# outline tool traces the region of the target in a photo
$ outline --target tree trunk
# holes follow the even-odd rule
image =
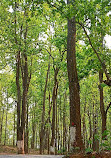
[[[32,134],[31,147],[33,150],[35,147],[35,133],[36,129],[35,118],[35,107],[33,107],[32,116]]]
[[[29,77],[28,75],[28,64],[26,51],[26,47],[27,43],[26,44],[27,32],[27,20],[26,23],[26,27],[24,32],[24,36],[23,33],[22,27],[21,25],[20,32],[20,40],[23,34],[24,38],[24,50],[21,54],[20,49],[20,44],[17,39],[17,21],[16,14],[17,6],[17,2],[15,2],[14,11],[15,16],[14,19],[15,28],[14,29],[15,33],[14,40],[15,38],[15,43],[19,48],[17,49],[19,49],[16,56],[16,79],[17,95],[17,143],[18,153],[20,154],[24,154],[24,143],[25,131],[26,115],[27,96],[29,85],[31,77],[31,71]],[[22,87],[23,89],[22,96],[21,98],[21,93],[20,82],[21,74],[22,76]],[[24,16],[27,17],[26,9],[25,7]],[[21,106],[21,100],[22,102],[22,109]],[[31,61],[31,67],[32,65],[32,59]],[[21,68],[21,72],[20,70]],[[22,101],[21,99],[22,97]]]
[[[60,120],[59,122],[60,118],[60,115],[59,117],[60,113],[60,102],[58,105],[58,118],[57,122],[58,120],[58,125],[57,129],[58,133],[58,144],[57,142],[58,146],[57,150],[59,150],[60,140],[60,135],[59,128],[60,122],[59,124]],[[60,90],[60,87],[59,88]],[[60,94],[59,95],[60,97]],[[60,98],[61,100],[61,97]]]
[[[19,99],[17,100],[19,100],[18,103],[20,105],[16,106],[19,108],[17,108],[18,118],[18,125],[19,131],[18,129],[19,137],[17,142],[18,146],[17,144],[18,148],[18,152],[19,154],[23,154],[25,153],[24,149],[25,133],[26,116],[26,111],[27,99],[27,95],[30,81],[31,77],[31,72],[29,77],[28,75],[28,66],[27,55],[25,53],[25,51],[22,57],[22,58],[24,62],[24,63],[21,64],[23,65],[20,65],[20,62],[18,66],[19,74],[17,77],[18,81],[17,79],[17,84],[18,92],[20,92],[19,77],[20,79],[20,69],[19,71],[20,67],[21,67],[22,79],[23,92],[22,95],[22,108],[21,123],[21,127],[20,124],[20,112],[21,98],[20,94],[17,94]]]
[[[15,147],[15,126],[16,122],[15,117],[15,110],[14,113],[14,127],[13,131],[14,129],[13,140],[13,147]],[[16,107],[16,106],[15,105],[15,107]]]
[[[106,129],[106,122],[107,116],[104,106],[104,104],[103,97],[104,99],[103,94],[103,86],[102,88],[101,83],[103,83],[103,72],[101,69],[99,72],[99,78],[100,86],[99,84],[100,96],[100,107],[102,122],[102,135]],[[105,136],[102,136],[102,140],[103,139],[107,136],[103,135]]]
[[[93,143],[92,147],[94,151],[97,151],[99,147],[98,146],[98,139],[95,139],[95,137],[97,134],[98,133],[97,128],[97,113],[95,112],[96,108],[95,110],[95,104],[93,102]]]
[[[38,141],[37,134],[37,130],[36,132],[36,149],[38,146],[38,144],[37,139]]]
[[[24,155],[25,152],[24,147],[25,135],[25,131],[26,117],[26,110],[27,100],[28,86],[28,70],[27,59],[27,55],[24,53],[23,57],[25,62],[23,66],[22,83],[23,88],[22,101],[22,110],[21,121],[22,133],[23,137],[22,135],[23,141],[22,139],[23,143],[21,144],[23,145],[22,149],[24,150],[22,151]]]
[[[2,132],[3,124],[4,112],[4,108],[3,106],[3,111],[2,116],[0,129],[1,133],[0,131],[0,144],[2,141]]]
[[[60,106],[59,107],[60,111],[59,115],[60,113],[60,131],[59,140],[60,142],[59,141],[60,147],[61,150],[62,148],[62,121],[63,119],[61,114],[62,112],[62,98],[60,94]]]
[[[20,122],[20,118],[21,110],[20,112],[21,106],[21,93],[19,79],[20,81],[20,61],[21,63],[20,58],[20,50],[19,50],[16,55],[16,80],[17,94],[17,143],[18,153],[22,153],[21,143],[22,145],[21,140],[21,133]],[[17,37],[17,32],[16,28],[17,24],[16,13],[17,6],[17,2],[15,2],[14,11],[15,17],[14,22],[15,26],[14,30],[15,28],[14,32],[15,30],[15,35],[14,40],[15,38],[15,44],[17,45],[18,44]]]
[[[44,91],[43,101],[43,105],[42,118],[41,126],[40,137],[40,154],[44,153],[43,152],[44,144],[44,139],[45,129],[44,125],[45,126],[44,122],[45,120],[45,106],[46,92],[48,80],[48,77],[50,68],[50,64],[48,64],[48,67],[46,79]]]
[[[66,152],[66,92],[64,95],[64,102],[63,115],[63,154],[65,150]]]
[[[86,132],[86,128],[85,117],[86,109],[86,105],[84,105],[84,109],[83,120],[83,141],[85,146],[86,142],[85,137]]]
[[[48,127],[48,154],[50,154],[50,127]],[[48,123],[50,123],[50,114],[51,110],[50,99],[50,89],[49,91],[49,99],[48,97],[49,101],[49,113],[48,113],[49,115],[48,118],[49,116]],[[50,75],[49,77],[49,83],[50,81]]]
[[[79,147],[81,151],[82,149],[83,151],[84,147],[81,134],[81,124],[80,107],[80,103],[79,86],[78,77],[77,73],[76,58],[76,26],[75,17],[71,18],[73,19],[68,19],[68,29],[67,46],[67,66],[68,74],[69,84],[70,102],[70,124],[71,128],[74,128],[75,125],[76,131],[76,139],[74,143],[73,139],[74,139],[71,133],[71,136],[72,137],[71,144],[72,148],[77,147]],[[69,0],[67,0],[67,1],[69,5]]]
[[[56,124],[55,122],[56,127],[55,140],[55,155],[57,155],[57,144],[58,132],[58,127],[57,124],[58,126],[57,120],[58,122],[57,118],[58,116],[57,103],[57,98],[56,101],[56,108],[55,106],[56,110]]]
[[[92,131],[91,118],[91,113],[88,108],[88,112],[89,124],[89,128],[90,130],[89,141],[93,140],[92,139]],[[89,145],[91,149],[91,142]]]
[[[5,134],[4,145],[6,145],[7,137],[7,119],[8,107],[8,91],[7,93],[7,104],[6,102],[7,106],[6,113],[6,117],[5,130]]]
[[[29,153],[28,152],[29,145],[28,142],[29,133],[28,124],[28,112],[29,106],[27,102],[27,113],[26,117],[27,115],[26,122],[26,126],[25,139],[25,147],[24,145],[25,150],[25,154]]]
[[[17,143],[18,153],[21,153],[19,154],[23,153],[21,146],[22,143],[21,140],[22,142],[21,137],[20,122],[21,109],[20,111],[21,107],[21,93],[19,79],[20,81],[20,50],[17,54],[16,61],[16,80],[17,94]]]
[[[6,145],[7,137],[7,111],[6,113],[6,117],[5,130],[5,136],[4,143],[4,147]]]
[[[56,102],[57,92],[58,86],[57,79],[57,75],[59,70],[57,67],[55,70],[54,79],[54,83],[53,94],[52,98],[53,104],[53,108],[52,121],[52,136],[50,146],[50,153],[53,154],[55,153],[55,108]]]

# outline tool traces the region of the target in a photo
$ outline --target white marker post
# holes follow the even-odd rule
[[[53,155],[55,154],[55,150],[54,146],[50,146],[50,154]]]
[[[72,125],[70,128],[70,149],[73,150],[76,142],[76,127],[73,122]]]

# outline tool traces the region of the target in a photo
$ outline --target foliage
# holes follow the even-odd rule
[[[24,49],[28,59],[27,61],[28,65],[28,72],[31,72],[31,79],[29,87],[27,103],[28,107],[28,116],[29,122],[28,126],[29,134],[29,147],[31,147],[33,135],[33,131],[35,130],[35,136],[34,140],[36,148],[39,148],[40,142],[39,138],[40,136],[40,131],[44,91],[48,64],[50,64],[50,69],[46,93],[45,108],[45,123],[44,128],[51,133],[52,120],[52,105],[54,82],[54,77],[55,69],[58,68],[59,70],[57,78],[58,86],[58,91],[56,103],[57,109],[57,134],[59,141],[59,147],[58,152],[59,154],[64,153],[66,149],[63,145],[63,132],[64,128],[63,125],[64,121],[63,119],[65,113],[66,143],[68,149],[70,117],[69,106],[69,96],[67,68],[67,19],[76,18],[76,27],[77,31],[76,38],[76,54],[78,75],[80,86],[81,115],[82,133],[87,152],[92,151],[93,141],[95,140],[99,140],[100,149],[110,150],[111,142],[110,138],[111,134],[109,131],[111,131],[111,106],[109,109],[107,115],[107,131],[104,131],[103,136],[107,136],[108,139],[102,142],[101,125],[102,125],[100,109],[99,78],[98,73],[101,68],[101,65],[97,57],[92,48],[93,46],[97,51],[103,63],[105,63],[109,75],[111,75],[111,50],[106,47],[104,39],[105,35],[111,35],[111,16],[108,14],[110,10],[110,4],[109,0],[78,0],[72,1],[68,5],[65,0],[28,0],[22,1],[3,0],[0,2],[1,26],[0,34],[1,33],[0,45],[1,49],[0,60],[0,132],[1,143],[3,144],[6,136],[6,143],[12,145],[15,138],[16,143],[16,136],[14,137],[14,113],[17,120],[17,115],[16,102],[17,98],[16,81],[16,58],[18,50],[21,52],[21,60],[24,53]],[[104,98],[104,106],[105,110],[111,101],[111,88],[106,85],[103,82],[100,86],[103,88]],[[92,47],[88,39],[85,34],[83,28],[79,25],[82,23],[91,41]],[[93,136],[94,124],[97,120],[97,133]],[[22,81],[22,76],[20,76],[20,87],[23,92]],[[27,39],[24,38],[26,30],[27,28]],[[6,114],[7,116],[7,127],[6,124]],[[17,8],[15,10],[15,4],[17,4]],[[51,138],[51,134],[49,136],[49,142]],[[105,73],[104,75],[104,80],[106,80]],[[44,138],[48,138],[46,134]],[[24,58],[21,62],[24,63]],[[5,127],[7,132],[5,134]],[[15,131],[16,129],[16,123],[15,125]]]

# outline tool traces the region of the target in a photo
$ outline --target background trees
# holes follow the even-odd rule
[[[17,141],[23,140],[23,144],[21,153],[27,153],[29,148],[40,148],[40,152],[43,153],[47,151],[47,153],[51,152],[56,154],[62,152],[69,151],[70,146],[69,125],[73,126],[75,122],[77,129],[77,142],[76,146],[83,148],[81,137],[82,134],[84,144],[86,149],[100,150],[103,146],[102,138],[107,138],[106,142],[106,148],[109,149],[110,143],[110,137],[105,136],[111,134],[107,132],[111,129],[110,122],[111,120],[110,115],[111,111],[110,107],[111,101],[110,77],[111,65],[111,50],[105,46],[105,36],[110,34],[110,1],[100,1],[96,0],[92,1],[70,1],[69,4],[62,0],[54,2],[49,0],[45,1],[7,1],[3,0],[1,3],[0,12],[2,13],[1,20],[1,59],[0,66],[1,66],[0,77],[0,143],[6,145],[11,145],[15,146]],[[103,127],[102,123],[105,117],[103,113],[107,111],[107,121],[105,126]],[[102,77],[101,68],[103,72],[103,80]],[[68,27],[67,24],[67,18],[68,20]],[[80,110],[81,112],[81,119],[80,116]],[[21,131],[22,135],[18,132]]]

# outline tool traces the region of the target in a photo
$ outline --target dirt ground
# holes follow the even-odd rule
[[[13,147],[9,146],[4,146],[0,145],[0,155],[4,155],[8,154],[6,155],[11,154],[16,154],[17,153],[17,149]]]
[[[102,152],[98,153],[94,152],[93,153],[89,153],[84,155],[85,154],[75,154],[68,157],[70,158],[111,158],[111,152]]]
[[[68,156],[64,156],[67,158],[111,158],[111,152],[104,152],[98,153],[95,152],[86,154],[85,155],[80,153]],[[4,146],[0,145],[0,155],[16,155],[17,153],[17,148],[16,147],[8,146]],[[29,149],[29,154],[32,155],[39,155],[39,150],[35,149]],[[45,153],[46,154],[47,154],[46,150]]]
[[[0,155],[9,155],[9,154],[13,155],[17,154],[17,148],[16,147],[8,146],[4,146],[0,145]],[[38,155],[39,154],[39,150],[33,149],[29,149],[29,154]],[[46,152],[45,153],[46,155]]]

